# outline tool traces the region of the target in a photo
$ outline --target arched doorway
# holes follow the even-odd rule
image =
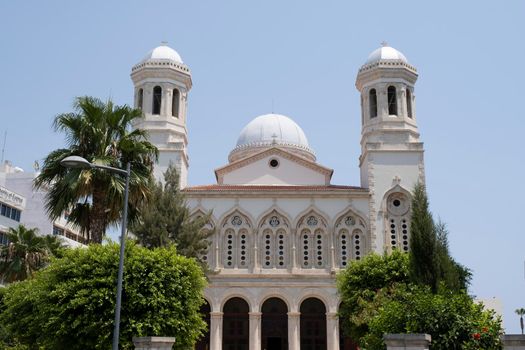
[[[206,301],[204,302],[206,303],[202,305],[200,311],[201,314],[203,319],[206,323],[207,324],[207,328],[205,333],[197,342],[195,348],[195,350],[209,350],[210,348],[210,315],[211,309],[210,304]]]
[[[340,336],[339,342],[340,346],[339,347],[340,350],[357,350],[359,349],[356,343],[346,334],[345,330],[349,327],[348,322],[349,321],[345,320],[342,316],[339,316],[339,338]],[[339,308],[340,310],[344,310],[345,306],[342,302]]]
[[[222,350],[249,350],[249,306],[246,301],[235,296],[227,301],[223,308],[223,325]]]
[[[326,309],[324,303],[320,300],[316,298],[308,298],[301,303],[300,310],[300,338],[301,350],[327,350],[326,321]]]
[[[262,311],[262,342],[261,346],[262,350],[288,350],[288,318],[287,314],[288,310],[287,306],[284,301],[278,298],[270,298],[263,303],[261,311]]]

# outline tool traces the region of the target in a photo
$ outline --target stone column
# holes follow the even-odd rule
[[[431,336],[427,334],[384,334],[384,340],[388,350],[429,350],[429,345],[431,341]]]
[[[261,320],[262,312],[249,312],[249,350],[261,350]]]
[[[252,236],[254,240],[253,249],[253,263],[251,267],[252,272],[260,272],[259,257],[259,252],[258,250],[260,237],[259,234],[259,230],[255,229],[257,230],[253,230],[253,232]]]
[[[188,100],[188,92],[180,88],[179,87],[180,95],[179,115],[180,120],[186,125],[186,114],[188,103],[187,98]]]
[[[223,318],[223,312],[210,312],[210,350],[222,350],[222,340]]]
[[[300,350],[300,312],[288,312],[288,343],[289,345],[288,350]]]
[[[153,91],[153,85],[151,84],[145,84],[141,87],[143,87],[143,112],[148,114],[152,114]]]
[[[133,337],[132,340],[134,344],[136,350],[171,350],[175,341],[175,337]]]
[[[378,117],[382,118],[387,117],[388,117],[389,113],[388,104],[388,97],[387,90],[388,86],[386,84],[382,84],[378,86],[376,86],[377,102],[378,106]]]
[[[335,272],[336,265],[335,252],[335,234],[336,236],[335,228],[329,227],[327,231],[331,234],[328,235],[329,239],[329,250],[330,254],[329,267],[331,272]]]
[[[161,115],[167,116],[171,117],[172,113],[172,93],[171,88],[167,85],[162,85],[162,96],[161,111]]]
[[[326,313],[327,343],[327,350],[339,350],[339,335],[338,318],[337,313]]]
[[[296,243],[296,229],[292,229],[291,232],[291,260],[290,264],[291,272],[295,272],[297,269],[297,262]]]
[[[502,342],[504,350],[525,350],[525,335],[515,334],[506,334],[502,336]]]
[[[398,108],[398,116],[405,118],[408,118],[408,112],[406,100],[406,87],[400,87],[399,90],[399,94],[398,101],[401,103],[398,105],[402,107],[400,111]]]

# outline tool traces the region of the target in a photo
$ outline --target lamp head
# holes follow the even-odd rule
[[[85,158],[78,156],[69,156],[65,158],[60,162],[62,166],[69,168],[75,168],[88,169],[92,167],[92,164],[85,159]]]

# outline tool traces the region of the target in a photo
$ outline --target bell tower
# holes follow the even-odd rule
[[[183,62],[179,54],[163,42],[161,46],[157,47],[148,53],[144,59],[132,68],[131,77],[134,84],[134,107],[143,110],[144,117],[132,126],[148,131],[149,139],[159,150],[159,159],[154,168],[154,177],[159,181],[164,181],[163,175],[170,163],[175,166],[180,177],[180,184],[181,188],[187,187],[187,181],[189,162],[187,147],[188,143],[186,122],[187,114],[187,100],[189,91],[192,86],[191,74],[189,68]]]
[[[372,235],[372,249],[377,251],[408,250],[409,237],[410,194],[416,182],[424,182],[423,144],[420,140],[416,119],[414,86],[418,76],[416,68],[412,66],[401,52],[383,43],[381,47],[372,52],[365,63],[359,70],[356,81],[356,86],[361,96],[361,117],[362,123],[360,164],[361,186],[369,189],[371,194],[370,207],[370,223]]]

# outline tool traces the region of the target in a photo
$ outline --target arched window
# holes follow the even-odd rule
[[[322,301],[316,298],[308,298],[301,303],[300,310],[300,348],[310,350],[326,350],[327,348],[326,310],[326,308]]]
[[[246,301],[238,297],[234,297],[227,301],[223,308],[223,322],[222,349],[249,350],[249,306]]]
[[[207,263],[210,268],[216,268],[218,263],[216,260],[215,254],[216,235],[214,235],[215,229],[215,224],[211,218],[210,218],[200,230],[200,232],[202,235],[207,237],[207,245],[205,250],[200,251],[199,256],[203,263]],[[207,216],[207,214],[200,209],[191,214],[190,219],[193,222],[198,222],[202,223]]]
[[[224,268],[235,268],[244,269],[248,268],[251,249],[251,236],[250,232],[252,227],[248,220],[249,219],[239,212],[236,212],[227,217],[222,227],[224,228],[222,240],[223,240],[222,247],[223,245],[222,255]]]
[[[141,110],[143,109],[143,90],[141,87],[138,91],[137,104],[137,108]]]
[[[410,219],[410,199],[403,193],[393,193],[387,197],[387,221],[386,223],[389,234],[387,240],[392,250],[399,249],[404,252],[409,252],[410,231],[409,229]]]
[[[364,220],[349,210],[337,220],[335,225],[336,243],[338,261],[337,262],[340,268],[345,268],[353,258],[355,260],[360,260],[363,256],[365,252],[365,241],[366,241],[364,233],[366,230]]]
[[[274,268],[283,269],[287,267],[288,261],[288,246],[290,226],[287,219],[276,211],[274,210],[262,220],[259,226],[259,232],[262,232],[260,243],[262,253],[261,260],[262,258],[261,265],[264,268]]]
[[[179,114],[180,98],[180,93],[178,89],[173,89],[172,104],[172,116],[178,118],[179,118]]]
[[[326,220],[313,211],[306,215],[299,221],[298,228],[299,235],[297,243],[301,253],[299,258],[301,266],[304,268],[316,268],[321,269],[326,267],[327,263],[327,240],[326,233],[327,227]]]
[[[288,308],[283,300],[274,297],[269,299],[264,302],[261,309],[262,313],[261,329],[261,349],[288,349],[288,315],[287,317]]]
[[[347,333],[347,331],[350,327],[350,321],[344,317],[339,317],[339,350],[359,350],[358,345],[352,340]],[[345,305],[342,303],[339,308],[340,313],[345,309]]]
[[[407,115],[410,119],[411,118],[413,117],[412,112],[412,96],[410,91],[407,87],[406,92],[406,99],[407,111]]]
[[[370,118],[378,117],[377,116],[377,94],[375,89],[371,89],[369,93],[369,105],[370,109],[369,114],[370,112]]]
[[[195,350],[208,350],[210,347],[210,331],[211,319],[210,315],[211,309],[210,305],[206,300],[205,303],[201,306],[200,311],[200,313],[203,319],[206,323],[207,325],[207,329],[205,333],[199,338],[195,346]]]
[[[388,107],[389,115],[397,115],[397,99],[396,88],[393,86],[389,86],[387,91],[388,99]]]
[[[153,99],[152,114],[154,114],[159,115],[161,110],[162,94],[162,88],[159,86],[155,86],[153,90]]]

